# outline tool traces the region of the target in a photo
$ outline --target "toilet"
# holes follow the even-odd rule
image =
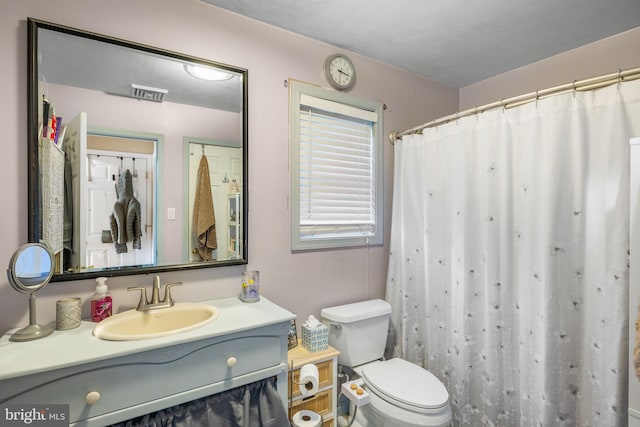
[[[375,426],[395,427],[428,426],[447,426],[452,418],[448,392],[442,383],[430,372],[414,364],[399,358],[382,360],[386,344],[391,305],[382,299],[377,299],[321,309],[321,321],[329,327],[329,344],[341,352],[338,358],[338,364],[349,368],[361,377],[364,382],[363,388],[371,395],[369,403],[358,407],[353,425],[362,427]]]

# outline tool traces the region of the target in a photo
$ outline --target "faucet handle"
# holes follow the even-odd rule
[[[139,310],[145,305],[148,303],[146,295],[146,289],[143,287],[128,287],[127,290],[130,291],[137,290],[141,291],[140,298],[137,309]]]
[[[171,287],[177,286],[181,286],[183,282],[174,282],[176,283],[167,284],[165,287],[165,292],[163,302],[168,303],[169,303],[172,307],[174,303],[172,299],[170,289],[171,291]]]

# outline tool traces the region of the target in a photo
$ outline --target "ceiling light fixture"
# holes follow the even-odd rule
[[[192,64],[185,64],[184,66],[187,73],[196,78],[209,81],[222,81],[231,79],[233,76],[233,74],[213,68]]]

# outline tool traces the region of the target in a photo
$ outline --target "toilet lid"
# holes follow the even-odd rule
[[[367,385],[376,390],[372,390],[394,401],[401,406],[415,411],[428,410],[440,408],[447,404],[449,396],[445,387],[435,376],[428,371],[414,364],[398,358],[380,362],[373,362],[363,368],[362,375]]]

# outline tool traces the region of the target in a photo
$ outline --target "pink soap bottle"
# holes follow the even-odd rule
[[[108,288],[106,284],[107,278],[105,277],[98,277],[96,280],[97,284],[96,289],[96,293],[92,296],[90,301],[91,311],[91,320],[95,322],[99,322],[112,315],[112,297],[108,292]]]

